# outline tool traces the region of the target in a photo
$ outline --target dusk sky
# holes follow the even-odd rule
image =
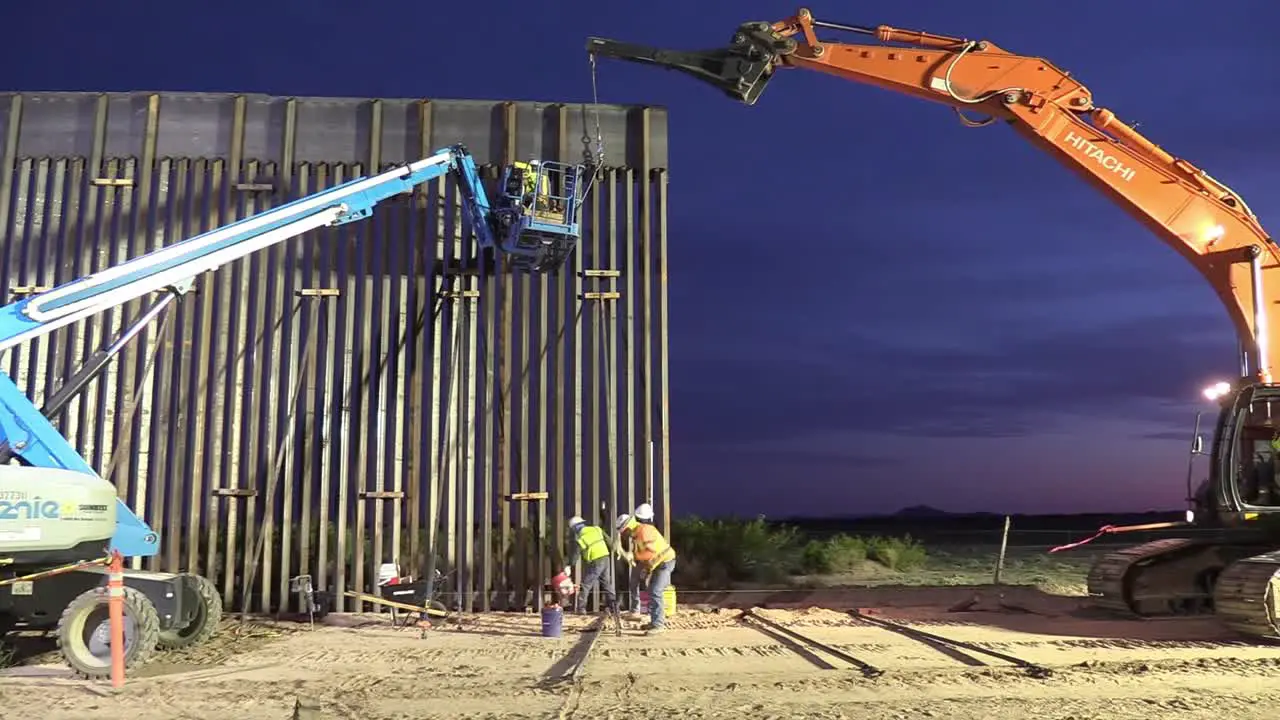
[[[1235,336],[1219,300],[1191,266],[1107,199],[1004,126],[965,129],[947,107],[804,71],[783,72],[751,108],[691,79],[655,68],[604,60],[599,65],[600,102],[665,105],[670,111],[671,203],[669,212],[673,509],[679,514],[856,515],[923,503],[952,511],[1095,512],[1181,508],[1189,437],[1202,387],[1236,373]],[[589,34],[686,50],[723,45],[742,21],[784,19],[799,7],[787,2],[468,2],[223,1],[218,3],[38,3],[21,9],[0,52],[8,90],[256,91],[269,94],[590,101],[592,91],[584,41]],[[1267,0],[1213,3],[1124,2],[1020,3],[1003,0],[916,3],[866,0],[807,4],[819,19],[987,39],[1012,51],[1046,57],[1092,89],[1095,100],[1175,155],[1187,158],[1238,191],[1267,227],[1280,213],[1277,134],[1280,4]]]

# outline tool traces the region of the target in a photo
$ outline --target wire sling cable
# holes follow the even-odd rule
[[[500,446],[503,438],[503,423],[507,410],[505,399],[509,393],[512,384],[518,379],[523,383],[527,380],[530,369],[531,359],[527,359],[522,371],[505,384],[498,384],[492,397],[482,410],[486,414],[496,409],[497,417],[496,430]],[[540,362],[545,358],[552,344],[557,343],[562,339],[569,325],[569,318],[562,318],[554,338],[548,338],[543,344],[538,357]],[[479,356],[487,364],[493,351],[485,339],[485,333],[480,333],[478,338]],[[573,317],[574,328],[580,322],[583,310],[583,304],[579,302],[579,306]],[[521,461],[521,448],[516,446],[516,465]],[[506,551],[505,546],[502,551]]]
[[[286,431],[273,461],[273,472],[267,488],[263,511],[267,517],[273,516],[275,496],[283,470],[283,464],[291,452],[295,433],[291,432],[308,372],[318,353],[317,348],[320,332],[308,328],[303,360],[290,395],[288,410],[283,425]],[[242,628],[246,622],[249,609],[249,595],[264,553],[266,534],[259,529],[255,542],[252,559],[247,576],[242,583],[241,608],[239,615],[239,623]],[[299,301],[292,312],[296,315],[303,305]],[[309,428],[309,424],[303,427],[304,434]]]
[[[114,423],[116,427],[126,430],[116,438],[116,446],[113,450],[106,472],[102,475],[105,481],[110,482],[115,470],[119,467],[120,461],[128,447],[132,434],[131,427],[135,413],[147,386],[147,380],[151,373],[161,345],[166,336],[171,314],[166,312],[159,325],[156,333],[157,339],[155,344],[148,352],[147,360],[128,408],[126,409],[124,421],[120,423]]]
[[[595,54],[591,53],[589,57],[592,94],[592,111],[596,136],[594,154],[591,148],[591,138],[584,105],[583,122],[584,160],[593,169],[583,194],[583,200],[590,194],[603,170],[605,155],[605,147],[601,128],[597,76],[597,68]],[[581,212],[581,203],[576,211]]]
[[[606,442],[609,466],[616,473],[617,465],[615,388],[613,374],[614,353],[611,344],[613,339],[612,320],[613,309],[611,304],[607,313],[602,305],[605,301],[597,301],[596,311],[598,323],[597,327],[603,327],[602,349],[605,356],[605,374],[607,425],[608,441]],[[621,635],[620,605],[618,601],[618,589],[615,573],[613,578],[615,597],[613,612],[615,627],[615,635]],[[615,528],[615,544],[621,540],[620,532]],[[616,490],[616,474],[611,480]],[[600,315],[606,315],[605,319],[601,319]],[[611,574],[615,571],[611,567]]]
[[[445,389],[444,401],[440,406],[445,409],[445,436],[441,447],[431,449],[439,452],[435,469],[436,499],[429,511],[429,523],[427,543],[429,552],[425,577],[434,581],[438,555],[438,536],[440,517],[439,509],[440,501],[447,491],[446,468],[457,444],[456,434],[457,424],[448,422],[449,409],[453,407],[462,371],[463,356],[459,350],[463,337],[463,326],[455,305],[450,312],[451,323],[454,327],[453,339],[450,349],[455,358],[450,364],[449,379]],[[440,298],[446,292],[452,292],[455,285],[452,281],[447,291],[442,288]],[[457,584],[456,590],[461,601],[461,585]],[[461,583],[461,578],[456,574],[454,579],[456,583]]]

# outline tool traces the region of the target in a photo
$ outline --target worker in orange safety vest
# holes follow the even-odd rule
[[[625,561],[629,569],[629,577],[628,610],[621,615],[624,619],[635,621],[643,620],[645,616],[641,614],[639,601],[641,588],[647,586],[648,578],[647,568],[637,566],[633,554],[626,549],[624,545],[635,546],[634,533],[631,533],[631,543],[623,543],[624,538],[620,535],[614,549],[615,556]],[[644,503],[637,507],[635,513],[629,516],[642,524],[653,525],[652,508],[648,503]],[[621,532],[622,526],[616,528]]]
[[[665,630],[663,593],[671,583],[671,576],[676,564],[676,552],[653,523],[653,510],[650,504],[645,503],[636,508],[634,516],[623,513],[617,520],[616,527],[622,539],[631,539],[633,549],[628,558],[644,573],[649,595],[648,611],[650,621],[641,628],[648,634],[655,634]],[[638,588],[633,592],[633,597],[638,596]]]

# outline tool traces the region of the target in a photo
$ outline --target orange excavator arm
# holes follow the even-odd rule
[[[1222,299],[1242,339],[1242,349],[1252,357],[1252,374],[1261,382],[1270,383],[1273,370],[1267,339],[1280,333],[1280,312],[1272,319],[1267,311],[1280,295],[1280,252],[1240,196],[1188,161],[1173,156],[1118,119],[1114,113],[1095,104],[1090,90],[1046,59],[1012,53],[991,43],[884,26],[871,27],[821,22],[803,8],[793,17],[776,23],[754,22],[741,25],[726,48],[696,51],[668,50],[591,37],[586,48],[593,55],[651,64],[688,74],[749,105],[755,103],[776,71],[798,67],[952,106],[966,125],[983,126],[1000,119],[1118,203],[1198,268]],[[818,39],[819,29],[872,37],[875,43],[852,44]],[[967,119],[964,112],[984,116],[982,120]]]

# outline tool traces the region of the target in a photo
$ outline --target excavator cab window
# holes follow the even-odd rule
[[[584,169],[582,165],[533,160],[526,162],[517,162],[506,168],[499,182],[497,213],[501,220],[496,240],[514,267],[541,273],[553,270],[560,266],[574,250],[579,232],[579,208],[582,192],[581,182]]]
[[[1280,387],[1256,386],[1242,390],[1229,404],[1224,403],[1214,449],[1218,457],[1218,470],[1229,480],[1222,489],[1228,504],[1252,512],[1280,512]]]

